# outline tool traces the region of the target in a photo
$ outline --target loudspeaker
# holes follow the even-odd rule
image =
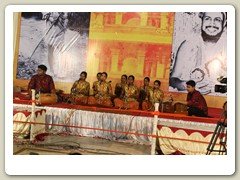
[[[227,85],[215,85],[215,92],[226,93],[227,91]]]

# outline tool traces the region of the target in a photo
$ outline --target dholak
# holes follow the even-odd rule
[[[172,102],[168,101],[164,101],[166,102],[162,102],[160,105],[160,111],[166,113],[173,113],[174,112],[172,104]]]
[[[40,94],[39,99],[38,97],[37,102],[36,104],[39,105],[46,105],[55,104],[57,101],[57,95],[55,94],[45,93],[47,94]]]

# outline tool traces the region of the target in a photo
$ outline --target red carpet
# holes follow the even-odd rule
[[[153,112],[148,111],[136,110],[125,110],[113,108],[97,107],[93,106],[89,106],[75,105],[64,103],[55,103],[57,104],[49,105],[47,106],[50,107],[63,108],[72,109],[76,109],[89,111],[102,112],[111,113],[122,114],[138,116],[153,117]],[[205,122],[208,123],[217,123],[221,115],[222,111],[222,109],[216,108],[209,108],[209,116],[212,118],[207,118],[197,117],[187,116],[182,114],[164,113],[159,113],[159,117],[161,118],[172,119],[179,119],[187,121]],[[14,99],[13,102],[17,104],[31,104],[31,101],[29,100],[24,100]]]

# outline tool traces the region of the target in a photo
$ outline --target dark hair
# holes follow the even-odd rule
[[[154,83],[156,83],[160,86],[161,85],[161,81],[157,80],[155,80]]]
[[[108,76],[109,75],[105,72],[102,72],[101,74],[105,74],[106,76],[107,78]]]
[[[47,71],[47,67],[46,66],[41,64],[41,65],[38,66],[38,68],[46,72]]]
[[[126,74],[121,75],[127,79],[128,78]]]
[[[150,78],[149,77],[145,77],[144,80],[146,79],[149,83],[150,82]]]
[[[223,17],[222,26],[223,28],[227,26],[227,13],[225,12],[221,12],[221,13]],[[200,12],[198,16],[199,16],[199,19],[200,17],[203,22],[203,18],[205,17],[206,12]]]
[[[102,75],[101,71],[100,73],[99,71],[97,74],[98,77],[98,75]]]
[[[130,76],[134,81],[135,77],[132,75],[131,74],[128,78],[129,80]]]
[[[84,76],[87,77],[87,72],[86,71],[82,71],[80,75],[82,74],[86,75]]]
[[[197,86],[196,85],[195,81],[191,80],[190,80],[186,82],[186,84],[191,86],[193,87]]]

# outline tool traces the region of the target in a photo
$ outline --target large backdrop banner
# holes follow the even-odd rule
[[[118,82],[122,74],[135,75],[137,85],[141,85],[144,77],[149,76],[152,82],[157,79],[162,81],[162,90],[174,92],[186,92],[186,81],[192,79],[197,82],[197,87],[203,94],[220,95],[226,95],[226,93],[219,92],[215,92],[215,85],[221,83],[227,72],[226,53],[226,31],[227,17],[226,13],[207,13],[185,12],[178,13],[170,12],[57,12],[22,12],[20,19],[17,56],[18,63],[16,75],[18,79],[30,79],[32,75],[36,73],[37,66],[44,63],[48,68],[47,73],[53,77],[54,81],[59,82],[73,82],[78,79],[81,71],[88,71],[88,81],[93,82],[98,72],[106,71],[109,74],[108,79],[114,83]]]
[[[32,75],[36,73],[37,66],[40,64],[45,64],[48,68],[48,74],[52,75],[55,81],[61,81],[70,82],[79,77],[79,71],[86,70],[87,52],[89,31],[90,13],[82,13],[44,12],[39,12],[33,13],[29,12],[21,13],[21,23],[20,40],[18,58],[18,65],[17,78],[24,79],[30,79]]]
[[[17,79],[29,79],[36,71],[37,65],[44,64],[49,68],[47,73],[54,77],[55,82],[73,82],[78,79],[81,71],[88,71],[88,81],[94,81],[97,73],[105,71],[109,74],[108,78],[114,83],[119,80],[122,74],[135,75],[137,84],[146,76],[152,77],[152,83],[154,79],[159,79],[168,84],[173,29],[174,13],[148,12],[102,12],[80,13],[70,12],[66,13],[58,12],[45,12],[27,13],[21,13],[18,58],[18,62]]]
[[[182,13],[176,13],[175,17],[172,52],[172,62],[170,71],[169,88],[170,91],[175,91],[180,92],[185,91],[186,87],[185,83],[189,80],[194,80],[197,84],[197,88],[202,94],[219,95],[226,95],[227,58],[227,35],[226,37],[227,29],[227,14],[224,12],[186,12]]]

